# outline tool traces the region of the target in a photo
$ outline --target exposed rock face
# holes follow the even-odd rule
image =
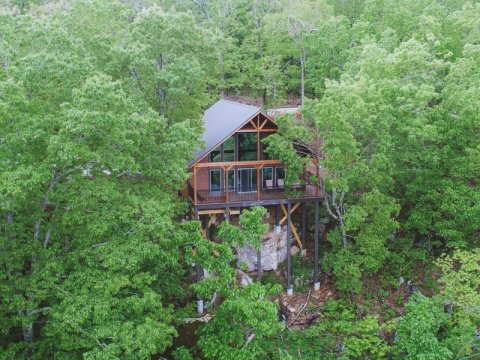
[[[239,278],[239,282],[241,286],[246,286],[253,283],[253,281],[251,277],[240,269],[237,269],[237,277]]]
[[[266,235],[262,241],[261,250],[261,263],[263,271],[276,270],[279,264],[287,259],[287,233],[285,225],[278,234],[273,230],[266,234]],[[245,270],[250,271],[256,270],[257,266],[257,251],[254,246],[247,245],[247,246],[241,248],[237,248],[237,257],[242,267],[245,266]]]

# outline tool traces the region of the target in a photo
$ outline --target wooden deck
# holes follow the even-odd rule
[[[208,190],[197,190],[197,205],[212,205],[216,204],[224,206],[230,204],[244,204],[244,206],[249,206],[253,203],[271,203],[275,201],[286,200],[284,201],[292,200],[315,199],[321,198],[322,196],[320,189],[315,185],[305,185],[295,188],[294,188],[287,192],[285,188],[277,189],[262,189],[258,195],[257,191],[247,192],[240,192],[236,190],[230,190],[228,194],[228,203],[225,190],[212,191]],[[193,189],[190,187],[190,198],[193,203]]]

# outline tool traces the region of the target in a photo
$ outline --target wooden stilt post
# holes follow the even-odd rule
[[[319,259],[319,222],[318,224],[319,218],[318,220],[319,214],[319,201],[317,200],[316,199],[315,204],[314,237],[314,290],[319,290],[320,288],[320,283],[318,278],[319,270],[319,263],[318,265]]]
[[[281,229],[281,227],[279,223],[280,219],[279,218],[279,206],[277,205],[275,205],[275,231],[276,233],[280,233]]]
[[[196,282],[200,282],[202,280],[203,274],[203,269],[197,264],[195,265],[196,275]],[[202,299],[198,298],[197,301],[197,312],[199,315],[203,315],[204,311],[204,303]],[[199,219],[198,209],[195,206],[194,213],[194,218],[197,222]]]
[[[306,256],[306,209],[306,203],[303,203],[302,206],[302,218],[301,231],[301,235],[302,251],[301,252],[302,256]]]
[[[293,295],[293,289],[291,283],[291,206],[290,202],[288,202],[287,207],[287,259],[287,295],[289,296]]]
[[[229,207],[226,207],[225,212],[225,219],[228,223],[230,220],[230,211]]]

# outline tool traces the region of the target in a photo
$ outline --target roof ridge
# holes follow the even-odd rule
[[[223,101],[231,103],[237,105],[246,106],[244,107],[254,108],[260,110],[261,110],[261,107],[260,107],[253,105],[246,104],[239,102],[227,99],[219,99],[219,101]]]

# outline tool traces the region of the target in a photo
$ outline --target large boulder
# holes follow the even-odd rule
[[[278,266],[278,264],[286,260],[287,256],[287,233],[285,225],[279,233],[273,230],[266,234],[261,244],[261,263],[263,271],[276,270]],[[237,248],[237,258],[241,268],[245,269],[247,271],[253,271],[257,269],[257,251],[254,246],[249,245]]]

